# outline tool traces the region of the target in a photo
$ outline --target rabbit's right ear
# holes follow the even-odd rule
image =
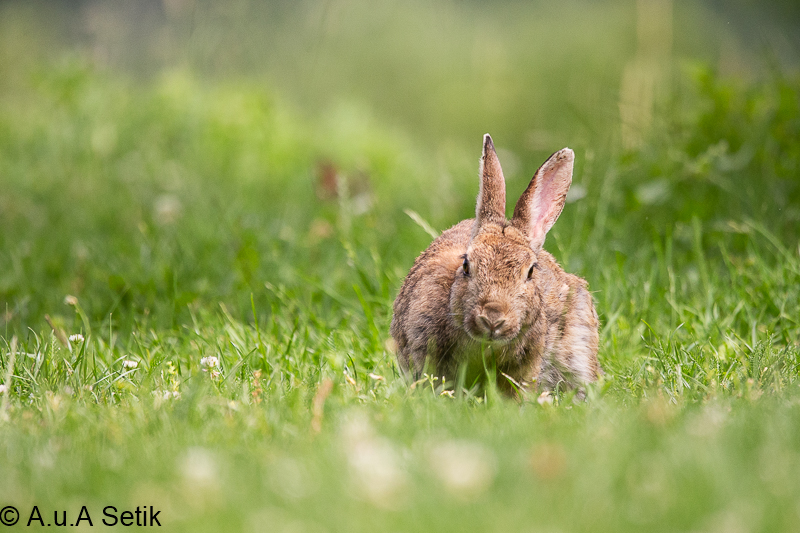
[[[511,224],[518,229],[529,238],[531,248],[537,251],[542,247],[547,233],[555,222],[563,209],[572,178],[574,158],[574,152],[567,147],[550,156],[546,162],[537,170],[529,185],[516,204]]]
[[[477,199],[475,232],[483,225],[487,223],[494,223],[502,226],[505,222],[505,185],[503,173],[490,135],[486,134],[484,138],[483,150],[480,167],[481,175],[480,191]]]

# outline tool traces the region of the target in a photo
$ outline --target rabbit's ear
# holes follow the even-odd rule
[[[567,147],[550,156],[546,162],[538,169],[531,182],[516,204],[511,224],[529,237],[532,248],[537,251],[542,247],[547,233],[556,221],[564,206],[567,193],[571,183],[573,170],[574,152]]]
[[[505,183],[501,167],[490,135],[486,134],[484,138],[483,150],[480,167],[481,173],[480,191],[477,199],[476,216],[476,229],[486,223],[494,223],[502,225],[505,223]]]

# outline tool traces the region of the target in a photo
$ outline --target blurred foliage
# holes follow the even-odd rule
[[[693,217],[709,222],[719,231],[733,231],[737,222],[757,219],[789,242],[796,240],[800,211],[797,207],[800,196],[798,145],[793,139],[800,131],[800,81],[795,74],[774,73],[763,80],[748,85],[734,79],[721,79],[706,67],[694,67],[689,73],[686,91],[679,100],[667,105],[664,115],[683,117],[665,123],[662,135],[646,148],[623,158],[631,186],[627,194],[625,209],[634,212],[646,211],[650,224],[662,234],[676,222],[690,223]],[[692,194],[681,194],[680,190],[690,190]],[[644,176],[649,181],[638,185]]]

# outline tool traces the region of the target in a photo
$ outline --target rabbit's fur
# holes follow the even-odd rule
[[[461,222],[443,233],[418,257],[403,284],[394,305],[391,333],[396,342],[401,369],[418,377],[424,371],[454,381],[460,370],[472,366],[484,367],[486,356],[493,357],[499,388],[511,393],[515,388],[551,390],[558,386],[570,388],[596,380],[601,371],[597,360],[598,340],[598,318],[585,280],[564,272],[552,256],[542,248],[546,234],[561,213],[572,178],[574,154],[568,147],[553,154],[539,169],[517,203],[511,221],[505,219],[505,182],[491,137],[486,134],[481,161],[481,182],[475,218]]]

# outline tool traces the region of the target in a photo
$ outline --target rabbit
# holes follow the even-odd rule
[[[442,233],[416,260],[405,280],[394,303],[391,334],[396,344],[398,363],[405,374],[419,379],[423,372],[443,377],[448,383],[464,383],[470,368],[483,370],[487,355],[493,356],[498,388],[513,397],[525,391],[550,391],[556,388],[577,390],[579,395],[585,395],[583,385],[597,380],[602,371],[598,362],[599,322],[587,281],[563,271],[552,255],[542,248],[546,235],[562,211],[572,179],[574,152],[567,147],[551,155],[537,171],[516,205],[510,221],[505,218],[505,181],[490,134],[485,134],[480,169],[481,178],[475,218],[463,221]]]

